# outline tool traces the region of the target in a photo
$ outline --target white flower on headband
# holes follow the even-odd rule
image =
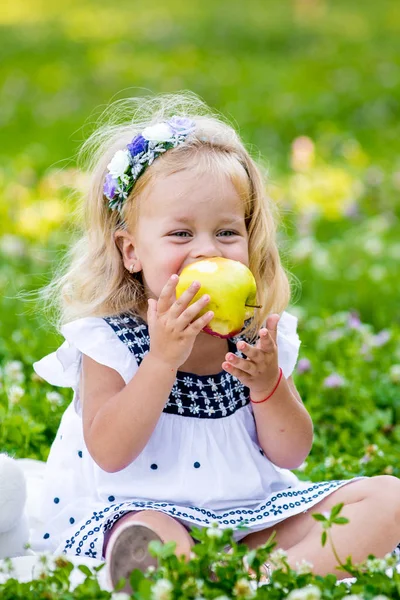
[[[152,162],[167,151],[184,143],[188,135],[195,131],[195,123],[191,118],[174,116],[166,122],[162,122],[145,128],[143,132],[134,137],[125,150],[118,150],[113,157],[107,167],[108,171],[105,176],[103,187],[103,193],[108,200],[109,209],[118,211],[122,215],[123,207],[137,180]]]
[[[172,137],[174,132],[170,126],[166,123],[158,123],[158,124],[145,128],[142,133],[143,138],[149,141],[154,142],[164,142],[169,141]]]
[[[109,172],[113,178],[123,177],[122,176],[126,171],[130,163],[129,155],[130,157],[129,150],[118,150],[115,154],[110,162],[107,166]]]

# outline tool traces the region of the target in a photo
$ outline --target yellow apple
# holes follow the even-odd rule
[[[210,295],[210,302],[198,314],[197,318],[211,309],[214,313],[214,317],[204,330],[207,333],[225,338],[237,335],[243,327],[245,321],[253,316],[256,299],[256,283],[253,275],[247,267],[240,262],[220,257],[215,257],[194,262],[183,269],[176,289],[178,299],[193,281],[199,281],[202,286],[191,302],[190,305],[204,294]]]

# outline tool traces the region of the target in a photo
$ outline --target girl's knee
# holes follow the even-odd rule
[[[164,543],[171,541],[176,542],[176,553],[179,557],[182,554],[189,558],[192,547],[194,543],[187,529],[176,519],[162,512],[154,510],[146,510],[135,513],[132,519],[142,523],[152,528],[160,537]]]
[[[157,510],[143,510],[135,513],[135,519],[140,521],[144,520],[148,523],[153,523],[158,525],[164,528],[169,528],[183,531],[187,533],[187,529],[175,518],[167,514]]]
[[[371,491],[373,493],[383,497],[394,498],[400,500],[400,479],[394,476],[388,475],[379,475],[372,477],[368,480]]]
[[[400,479],[394,476],[388,475],[380,475],[371,478],[371,482],[374,482],[374,488],[377,493],[383,496],[394,498],[400,502]]]
[[[370,478],[370,482],[371,494],[376,498],[379,505],[379,510],[382,516],[386,517],[389,525],[396,525],[400,526],[400,479],[396,477],[388,475],[381,475]]]

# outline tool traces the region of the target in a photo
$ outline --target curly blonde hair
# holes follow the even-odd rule
[[[249,266],[257,283],[257,302],[262,308],[256,311],[254,317],[243,333],[253,338],[271,312],[280,312],[286,308],[290,298],[290,289],[288,277],[281,263],[276,240],[277,208],[267,195],[261,169],[251,157],[235,130],[218,115],[213,112],[192,92],[124,100],[115,103],[101,116],[107,120],[90,136],[81,149],[80,158],[85,159],[85,167],[90,173],[89,189],[83,198],[83,233],[70,248],[52,282],[45,289],[44,295],[50,305],[56,309],[57,327],[74,319],[90,316],[102,317],[125,313],[137,314],[144,311],[147,304],[141,274],[130,274],[124,267],[121,254],[114,237],[117,230],[128,226],[134,228],[140,215],[140,196],[160,174],[167,175],[184,169],[191,163],[200,170],[211,170],[228,175],[244,202],[249,251]],[[103,187],[107,165],[116,151],[123,148],[146,127],[167,119],[174,115],[190,117],[196,124],[195,132],[181,145],[155,160],[139,179],[125,203],[122,216],[116,211],[111,211],[103,192]]]

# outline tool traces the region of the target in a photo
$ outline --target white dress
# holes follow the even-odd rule
[[[44,528],[35,532],[33,542],[39,549],[98,558],[102,558],[104,535],[123,514],[131,510],[158,510],[174,517],[187,526],[205,527],[216,521],[222,527],[233,528],[235,539],[244,538],[248,533],[269,527],[289,517],[307,510],[348,481],[336,481],[316,483],[300,482],[291,471],[277,467],[265,456],[259,444],[248,389],[226,371],[210,376],[200,376],[179,371],[167,403],[147,444],[138,457],[126,468],[116,473],[105,472],[94,461],[84,444],[79,393],[79,382],[82,353],[118,372],[127,384],[133,377],[150,346],[147,324],[138,318],[123,315],[115,318],[82,318],[64,325],[61,330],[66,340],[57,351],[34,363],[36,373],[53,385],[71,387],[74,391],[73,399],[63,416],[47,462],[43,503]],[[300,342],[296,331],[297,319],[284,311],[278,325],[278,360],[286,378],[290,376],[296,364]],[[236,347],[239,336],[228,341],[230,351],[242,356]]]

